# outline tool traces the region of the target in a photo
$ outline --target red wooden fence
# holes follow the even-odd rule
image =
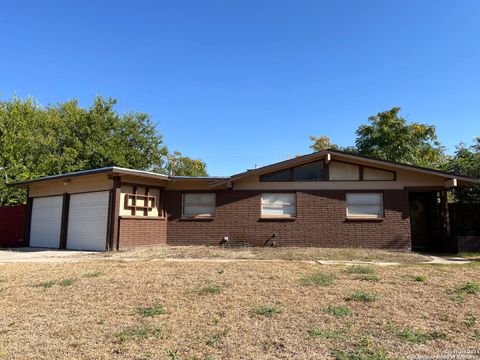
[[[10,206],[0,207],[0,247],[18,247],[25,246],[24,237],[25,239],[25,228],[27,209],[27,205],[18,205],[16,206]]]

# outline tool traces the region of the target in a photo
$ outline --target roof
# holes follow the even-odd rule
[[[215,181],[210,185],[217,186],[254,175],[277,170],[318,160],[329,155],[338,155],[341,157],[353,160],[361,160],[371,165],[386,166],[390,168],[394,168],[420,172],[421,173],[433,175],[439,175],[451,179],[456,179],[475,184],[480,183],[480,178],[459,175],[423,167],[395,162],[394,161],[382,160],[331,149],[327,149],[321,151],[297,157],[265,166],[255,169],[242,172],[234,175],[227,179]]]
[[[167,180],[170,178],[165,175],[153,172],[138,170],[113,166],[109,167],[73,172],[56,175],[47,176],[34,179],[16,182],[12,183],[8,183],[8,186],[17,186],[46,181],[89,175],[108,173],[122,175],[129,175],[140,176],[162,180]]]
[[[321,151],[301,156],[272,164],[255,169],[251,169],[228,177],[217,176],[209,177],[179,176],[169,176],[153,172],[124,168],[115,166],[81,171],[49,176],[42,177],[35,179],[16,182],[6,184],[9,186],[20,186],[38,182],[105,173],[115,175],[129,175],[169,181],[209,181],[212,187],[218,186],[250,176],[278,170],[318,160],[330,155],[335,155],[343,159],[360,160],[373,166],[384,166],[390,168],[402,169],[427,174],[441,176],[450,179],[455,179],[474,184],[480,184],[480,178],[459,175],[428,168],[385,160],[381,160],[331,149],[327,149]]]
[[[228,178],[226,177],[203,177],[181,176],[169,176],[153,172],[112,166],[113,167],[109,167],[93,169],[67,173],[56,175],[46,176],[34,179],[9,183],[6,185],[11,186],[19,186],[46,181],[57,180],[81,176],[90,175],[101,174],[124,175],[142,176],[143,177],[167,181],[171,180],[175,181],[180,180],[192,180],[215,181],[219,181]]]

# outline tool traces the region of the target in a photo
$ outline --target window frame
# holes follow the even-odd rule
[[[182,200],[181,217],[187,219],[207,219],[215,217],[217,204],[216,199],[216,193],[214,192],[184,192],[186,193],[182,193]],[[185,197],[189,195],[202,195],[208,194],[213,195],[214,201],[213,199],[213,203],[201,203],[193,204],[195,206],[213,206],[213,212],[209,214],[205,214],[203,215],[199,214],[197,215],[193,215],[185,214]]]
[[[355,192],[349,191],[351,192],[346,192],[345,199],[345,208],[346,218],[349,220],[381,220],[385,218],[384,197],[383,192],[375,191],[359,191]],[[379,195],[380,201],[380,213],[375,215],[371,214],[349,214],[349,207],[348,198],[353,195]],[[364,205],[371,206],[370,204],[362,204]],[[354,204],[357,205],[363,205],[361,204]]]
[[[260,219],[297,219],[297,201],[298,199],[297,192],[275,192],[269,191],[271,192],[262,192],[260,195]],[[293,195],[294,203],[283,203],[280,205],[287,206],[293,206],[295,211],[293,215],[289,214],[271,215],[273,214],[264,214],[263,208],[264,202],[264,195]],[[264,205],[269,205],[268,203]],[[283,207],[282,210],[283,212]]]
[[[328,180],[328,171],[327,169],[328,165],[326,164],[324,159],[320,159],[303,164],[284,169],[279,170],[264,174],[259,175],[259,182],[316,182],[322,182]],[[316,180],[294,180],[294,174],[295,168],[298,168],[310,165],[316,163],[322,163],[322,173],[320,179]],[[265,177],[271,175],[277,174],[278,173],[285,172],[288,171],[289,175],[288,180],[266,180]]]

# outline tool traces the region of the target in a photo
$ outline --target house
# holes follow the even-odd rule
[[[449,234],[447,191],[457,186],[467,186],[480,183],[480,179],[454,175],[430,169],[373,159],[332,150],[325,150],[226,177],[194,177],[168,176],[150,172],[114,167],[103,168],[45,177],[10,185],[28,187],[27,237],[31,247],[91,250],[115,250],[139,246],[166,245],[210,245],[244,243],[255,245],[377,248],[403,250],[457,250],[458,245]]]

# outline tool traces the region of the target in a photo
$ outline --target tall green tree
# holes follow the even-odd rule
[[[64,103],[42,107],[32,98],[24,100],[15,97],[10,100],[0,101],[0,205],[21,203],[25,201],[25,192],[20,189],[5,187],[6,178],[11,182],[24,180],[42,176],[103,167],[117,166],[165,173],[169,172],[168,151],[159,132],[148,114],[137,112],[119,114],[115,109],[116,99],[97,97],[89,108],[81,108],[76,99]],[[185,175],[206,174],[206,164],[181,155],[178,160],[178,171]]]
[[[368,118],[370,124],[360,126],[356,132],[356,145],[359,154],[375,158],[428,167],[439,167],[445,158],[444,151],[444,147],[440,143],[436,134],[436,130],[434,126],[414,122],[409,124],[403,117],[399,116],[400,108],[395,107],[387,111],[382,112]]]
[[[194,159],[184,156],[180,152],[176,151],[172,154],[168,154],[167,173],[172,176],[197,176],[199,177],[204,176],[208,176],[206,169],[206,164],[202,161],[198,159]]]
[[[414,122],[409,124],[404,118],[399,115],[401,108],[395,107],[391,109],[377,114],[368,118],[369,124],[361,125],[356,132],[356,137],[355,146],[342,147],[330,142],[329,137],[325,136],[318,137],[310,136],[310,140],[314,143],[309,146],[314,150],[318,151],[326,149],[334,149],[375,158],[393,161],[420,166],[440,168],[446,159],[443,147],[438,140],[434,126]]]
[[[476,137],[473,144],[470,147],[463,143],[459,144],[456,149],[455,154],[444,165],[443,170],[455,173],[456,174],[475,177],[480,177],[480,137]],[[455,189],[455,197],[458,202],[465,204],[480,205],[480,185],[476,185],[469,187]]]

